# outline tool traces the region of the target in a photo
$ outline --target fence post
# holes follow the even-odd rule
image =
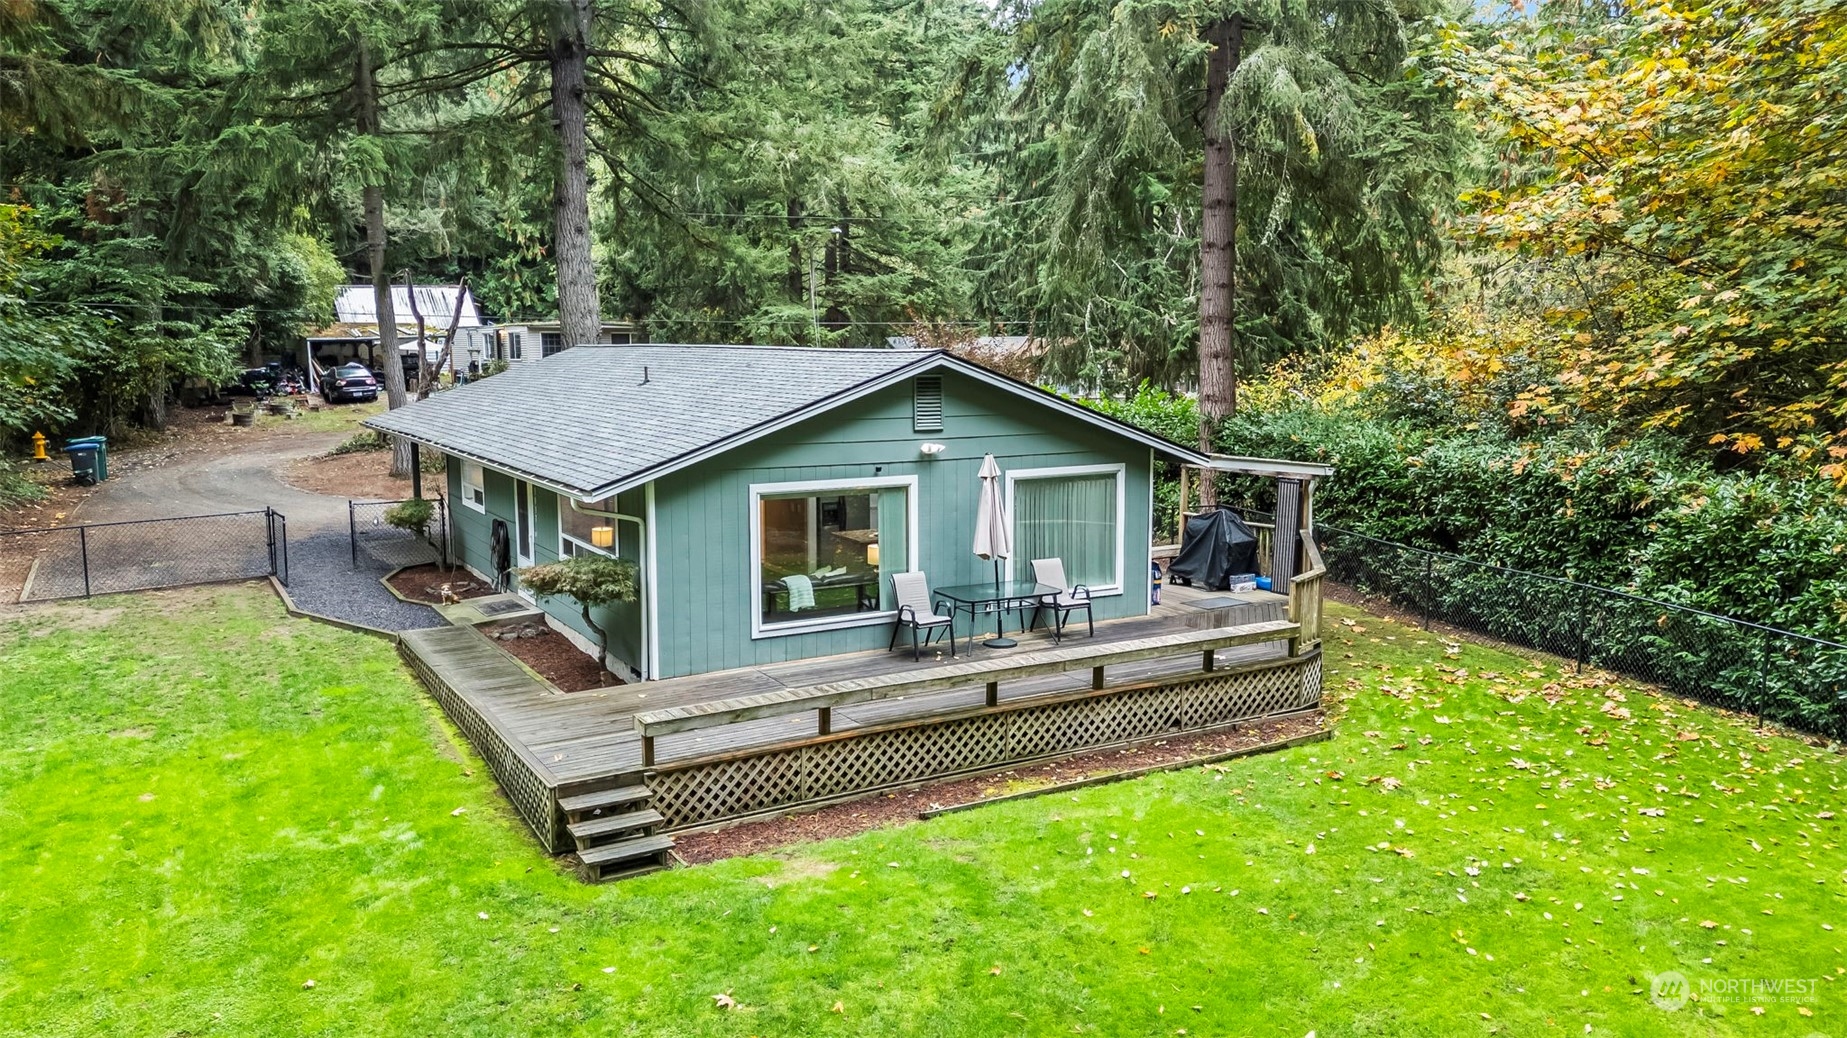
[[[290,581],[288,555],[288,535],[285,515],[277,513],[276,518],[280,527],[278,540],[280,545],[282,563],[280,581],[284,586],[288,586]]]
[[[270,576],[278,576],[278,560],[275,525],[275,514],[272,507],[266,507],[264,511],[265,517],[267,545],[270,567]]]
[[[357,568],[357,538],[355,512],[355,506],[353,501],[349,498],[349,544],[352,568]]]
[[[1757,708],[1753,712],[1761,716],[1763,708],[1768,699],[1768,672],[1771,642],[1771,634],[1766,630],[1761,632],[1761,646],[1759,664],[1759,702]]]
[[[79,532],[80,548],[84,586],[84,597],[91,597],[91,581],[87,547],[87,528],[81,525],[77,528]]]
[[[1434,555],[1426,551],[1425,555],[1424,592],[1422,596],[1422,610],[1423,630],[1428,631],[1430,627],[1431,600],[1434,593]]]
[[[1578,631],[1577,650],[1574,669],[1574,673],[1581,673],[1583,668],[1587,661],[1589,637],[1588,610],[1588,596],[1580,595],[1576,621]]]

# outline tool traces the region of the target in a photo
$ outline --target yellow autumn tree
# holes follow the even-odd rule
[[[1491,248],[1588,271],[1581,303],[1550,307],[1552,373],[1523,392],[1514,409],[1537,415],[1589,414],[1642,428],[1662,429],[1741,453],[1776,450],[1812,462],[1824,473],[1847,484],[1847,76],[1847,5],[1790,0],[1637,3],[1594,34],[1536,41],[1524,22],[1485,42],[1458,29],[1441,52],[1446,74],[1518,172],[1467,195],[1469,232]]]

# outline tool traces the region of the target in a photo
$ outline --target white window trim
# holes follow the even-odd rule
[[[462,460],[459,481],[461,492],[460,496],[464,505],[478,512],[485,513],[485,469],[478,463]],[[471,466],[477,477],[477,481],[471,484],[468,477]],[[473,493],[476,489],[480,491],[482,500],[478,502],[474,501]]]
[[[918,476],[907,476],[841,479],[751,484],[748,489],[749,565],[747,587],[752,640],[885,624],[895,621],[896,611],[890,610],[771,624],[764,624],[759,583],[762,572],[761,504],[764,497],[838,490],[865,490],[906,489],[906,535],[908,564],[915,570],[919,556],[919,513]]]
[[[587,504],[581,509],[573,509],[573,499],[557,494],[558,539],[560,559],[567,558],[562,548],[567,542],[583,551],[612,558],[620,558],[620,536],[616,526],[617,512],[594,508]],[[563,520],[570,510],[582,515],[607,516],[613,535],[611,548],[603,549],[568,534]],[[613,507],[614,500],[606,499]]]
[[[1115,580],[1111,585],[1089,588],[1092,597],[1109,597],[1122,595],[1124,586],[1126,497],[1126,464],[1088,465],[1011,470],[1006,473],[1006,505],[1010,543],[1018,544],[1013,526],[1015,519],[1015,483],[1021,481],[1092,475],[1113,475],[1116,483],[1116,525],[1117,531]],[[1032,561],[1009,558],[1006,567],[1008,580],[1015,579],[1016,570],[1023,570]]]

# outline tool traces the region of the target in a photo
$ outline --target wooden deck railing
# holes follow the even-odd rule
[[[924,672],[899,673],[856,679],[638,713],[632,720],[642,739],[644,767],[656,767],[655,737],[807,712],[816,713],[818,736],[831,734],[833,708],[985,684],[987,706],[998,706],[1001,682],[1040,675],[1090,669],[1093,689],[1103,689],[1106,666],[1200,652],[1203,672],[1213,672],[1218,649],[1286,640],[1296,655],[1305,645],[1301,621],[1292,619],[1165,635],[1106,645],[1057,648],[1017,656],[930,668]]]
[[[1291,580],[1287,613],[1289,620],[1299,626],[1299,633],[1291,642],[1291,656],[1299,655],[1319,645],[1323,602],[1323,586],[1326,574],[1326,567],[1311,533],[1305,531],[1300,540],[1302,559],[1305,569]]]

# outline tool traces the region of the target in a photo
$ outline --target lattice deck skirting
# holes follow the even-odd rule
[[[676,829],[909,784],[1199,731],[1311,707],[1319,703],[1322,678],[1319,651],[1301,657],[1268,661],[1171,680],[1008,703],[955,714],[869,727],[803,741],[672,763],[647,776],[666,829]]]
[[[481,755],[513,806],[548,851],[559,854],[571,846],[559,824],[555,791],[508,740],[461,695],[429,667],[424,659],[414,651],[402,648],[400,652],[452,721]]]

